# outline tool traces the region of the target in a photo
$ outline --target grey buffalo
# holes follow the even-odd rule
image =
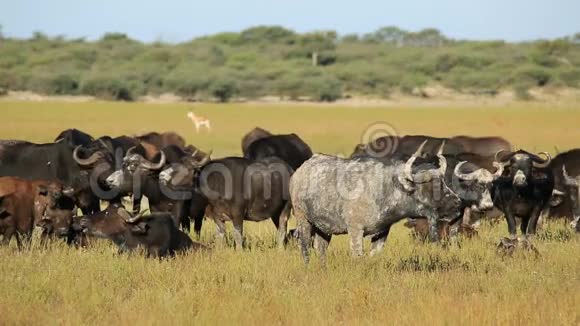
[[[392,225],[406,217],[428,217],[432,240],[438,240],[437,224],[440,218],[456,218],[460,213],[461,200],[447,185],[444,177],[447,164],[444,156],[439,154],[439,168],[414,167],[414,162],[421,153],[424,144],[406,161],[396,161],[388,164],[369,158],[346,159],[317,154],[303,164],[295,173],[290,182],[290,194],[295,216],[299,225],[303,258],[308,264],[310,241],[314,235],[323,264],[325,260],[325,253],[332,235],[349,234],[352,254],[356,256],[363,256],[363,236],[372,236],[371,256],[381,250]]]

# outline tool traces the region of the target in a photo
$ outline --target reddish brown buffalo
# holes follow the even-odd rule
[[[13,236],[20,248],[22,244],[20,236],[28,243],[35,224],[44,224],[43,235],[55,234],[60,236],[68,234],[72,220],[74,205],[73,190],[56,182],[24,180],[16,177],[0,177],[0,233],[3,237],[2,244],[8,244]]]

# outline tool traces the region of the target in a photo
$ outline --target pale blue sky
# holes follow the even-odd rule
[[[146,41],[162,40],[172,42],[188,40],[194,37],[226,31],[238,31],[255,25],[281,25],[301,32],[325,29],[337,30],[341,34],[370,32],[382,26],[395,25],[412,31],[428,27],[438,28],[445,34],[453,38],[472,39],[504,39],[513,41],[560,37],[580,32],[580,0],[406,0],[400,1],[378,0],[213,0],[166,0],[162,1],[140,0],[0,0],[0,22],[6,35],[16,37],[29,37],[33,31],[41,31],[49,35],[64,35],[68,37],[85,37],[92,39],[100,37],[103,33],[113,31],[126,33],[134,38]]]

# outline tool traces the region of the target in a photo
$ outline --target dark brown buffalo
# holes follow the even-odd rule
[[[245,156],[251,144],[257,140],[268,137],[273,135],[273,134],[266,130],[259,127],[255,127],[242,138],[241,146],[243,155],[244,154]]]
[[[481,137],[459,136],[448,138],[444,138],[421,135],[408,135],[403,137],[395,136],[388,136],[380,137],[367,144],[357,144],[350,158],[370,156],[379,159],[386,159],[391,157],[395,154],[411,156],[417,148],[426,140],[428,141],[424,149],[424,153],[434,155],[443,142],[445,142],[445,148],[444,155],[456,155],[462,153],[471,153],[486,157],[493,157],[497,152],[502,150],[509,151],[512,145],[502,137]]]
[[[16,238],[17,243],[20,248],[23,242],[28,243],[30,239],[35,224],[44,226],[46,218],[51,217],[50,228],[43,228],[43,236],[56,235],[64,238],[69,235],[73,214],[74,207],[73,190],[58,183],[46,181],[31,181],[13,177],[0,177],[0,232],[3,236],[2,244],[8,244],[12,237]]]
[[[139,141],[148,143],[153,145],[159,149],[159,150],[171,145],[177,146],[183,149],[186,147],[186,143],[185,139],[181,136],[174,132],[165,132],[163,133],[151,132],[136,137]]]
[[[510,151],[512,146],[510,142],[503,138],[495,136],[491,137],[474,137],[461,135],[450,138],[450,141],[459,145],[462,147],[462,152],[467,153],[472,153],[477,154],[483,156],[494,156],[497,152],[502,151]]]
[[[143,248],[147,256],[159,257],[172,256],[177,253],[181,253],[191,249],[195,250],[206,249],[207,247],[199,243],[193,242],[188,235],[181,231],[176,227],[170,214],[166,213],[154,213],[146,216],[140,215],[133,217],[128,213],[124,207],[116,204],[112,204],[106,209],[96,214],[84,217],[80,221],[79,225],[83,232],[91,236],[108,239],[115,243],[122,252]]]

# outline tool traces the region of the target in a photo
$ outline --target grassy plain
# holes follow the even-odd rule
[[[479,238],[446,248],[420,243],[410,237],[407,230],[398,224],[392,231],[383,254],[372,258],[350,259],[346,237],[335,237],[330,247],[328,269],[322,269],[316,261],[306,268],[295,245],[279,252],[274,245],[274,226],[268,222],[246,224],[248,249],[240,253],[228,248],[218,248],[210,255],[191,254],[166,261],[147,260],[139,256],[117,256],[110,245],[101,242],[90,248],[79,250],[56,244],[45,251],[36,247],[20,252],[13,246],[0,249],[0,324],[138,324],[151,325],[179,324],[420,324],[495,324],[580,325],[580,238],[571,232],[563,222],[548,223],[534,241],[542,257],[519,251],[513,258],[503,258],[494,252],[499,237],[506,234],[505,224],[483,225]],[[25,139],[37,142],[51,141],[64,128],[75,127],[97,136],[173,130],[185,136],[189,142],[203,149],[214,148],[214,156],[239,155],[241,136],[256,125],[278,133],[296,132],[318,152],[348,155],[369,125],[384,121],[403,134],[425,134],[444,136],[459,134],[504,136],[519,147],[553,152],[579,146],[580,104],[572,103],[554,106],[540,103],[520,103],[503,107],[479,106],[437,108],[429,107],[369,107],[245,104],[214,105],[118,103],[8,102],[0,102],[0,139]],[[190,110],[211,119],[213,132],[196,134],[185,114]],[[214,225],[206,222],[201,241],[211,243],[214,235]]]

